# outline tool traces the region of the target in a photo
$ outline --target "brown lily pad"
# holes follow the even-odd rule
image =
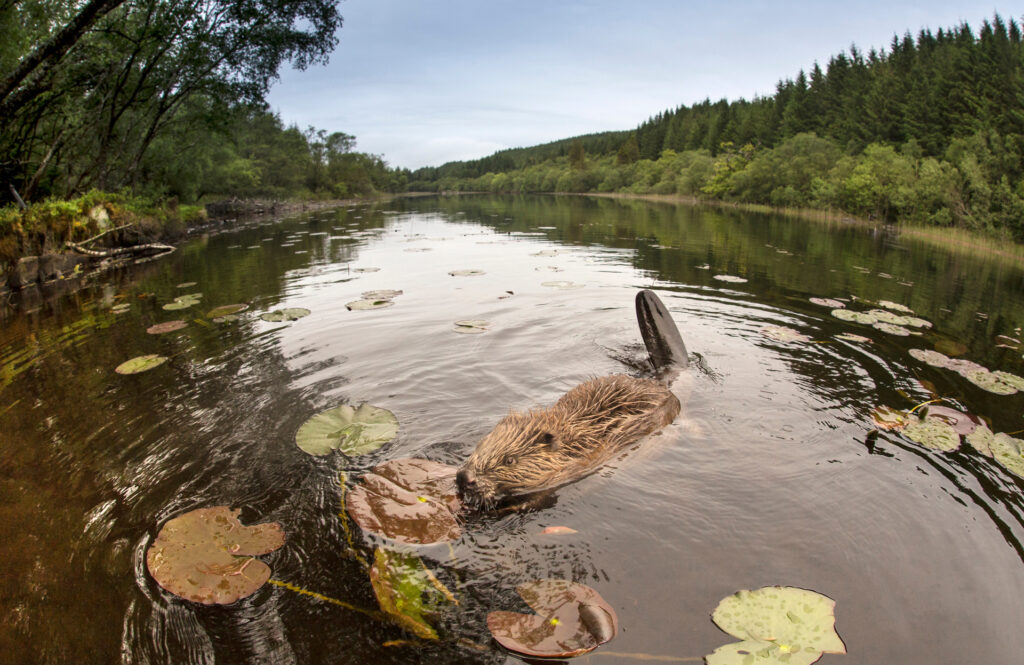
[[[929,419],[934,418],[942,421],[951,426],[959,436],[966,436],[972,433],[981,424],[981,420],[976,416],[971,415],[952,408],[939,405],[941,406],[928,406],[922,416]]]
[[[508,650],[531,657],[550,658],[569,658],[590,652],[598,646],[614,638],[618,629],[618,619],[612,607],[592,588],[565,580],[545,579],[519,585],[516,591],[537,614],[526,614],[503,611],[490,612],[487,617],[488,628],[496,641]]]
[[[348,495],[346,505],[349,516],[364,530],[407,544],[428,544],[456,539],[462,533],[455,515],[461,510],[454,483],[456,468],[424,459],[403,458],[386,462],[372,469]]]
[[[876,427],[883,430],[899,431],[906,427],[914,418],[906,412],[902,411],[886,406],[881,406],[875,408],[872,412],[872,419]]]
[[[146,332],[149,334],[161,334],[178,331],[184,328],[189,324],[182,320],[172,320],[153,325],[147,328]]]
[[[968,348],[965,344],[952,340],[944,339],[935,343],[935,350],[949,356],[960,356],[967,352]]]
[[[270,567],[253,557],[274,551],[284,544],[286,537],[281,525],[274,522],[244,527],[237,518],[239,510],[224,506],[194,510],[166,522],[147,552],[147,568],[154,579],[162,588],[184,599],[205,604],[229,604],[252,594],[270,578]]]
[[[813,297],[808,300],[813,304],[823,306],[832,309],[840,309],[845,308],[846,304],[841,301],[834,299]]]

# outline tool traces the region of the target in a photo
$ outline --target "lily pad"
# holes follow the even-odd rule
[[[846,309],[834,309],[831,313],[832,316],[838,319],[849,322],[855,322],[870,325],[876,322],[877,320],[873,315],[863,312],[857,312]]]
[[[454,597],[425,566],[419,557],[378,547],[375,551],[374,563],[369,572],[372,587],[382,610],[391,617],[403,628],[423,639],[438,640],[438,634],[428,620],[445,605],[454,602]]]
[[[907,325],[908,317],[902,316],[883,309],[873,309],[864,313],[871,316],[872,316],[875,322],[882,322],[900,326]]]
[[[573,282],[571,281],[557,280],[555,281],[550,281],[542,282],[542,286],[567,290],[572,289],[579,289],[585,286],[582,284]]]
[[[456,332],[466,334],[479,334],[488,330],[491,324],[489,321],[483,320],[462,320],[454,322]]]
[[[999,373],[991,372],[986,369],[968,372],[964,376],[971,382],[983,389],[994,394],[1005,395],[1015,394],[1018,390],[1015,386],[1010,383],[1003,380],[999,375]]]
[[[883,308],[907,314],[914,314],[913,310],[906,306],[886,300],[879,300],[878,305]]]
[[[598,646],[614,638],[618,630],[618,619],[612,607],[593,588],[565,580],[545,579],[519,585],[516,590],[536,615],[502,611],[490,612],[487,617],[488,628],[495,640],[508,650],[531,657],[550,658],[569,658],[590,652]]]
[[[125,375],[130,374],[135,374],[147,371],[156,367],[164,363],[168,358],[155,354],[148,354],[133,358],[122,363],[115,368],[115,372]]]
[[[317,414],[305,422],[296,433],[295,439],[298,447],[309,454],[317,456],[327,455],[333,450],[339,450],[347,456],[359,456],[375,451],[394,438],[398,430],[398,422],[392,412],[367,404],[362,404],[357,408],[347,405],[341,405]]]
[[[723,631],[743,641],[721,647],[705,657],[707,665],[809,665],[817,661],[823,653],[846,654],[845,645],[834,629],[834,600],[813,591],[791,587],[765,587],[754,591],[743,590],[722,600],[712,614],[713,620]]]
[[[236,314],[249,308],[247,304],[230,304],[215,308],[207,312],[207,318],[214,319]]]
[[[484,275],[486,271],[475,269],[464,269],[460,270],[455,270],[448,273],[451,276],[475,276]]]
[[[188,324],[182,320],[172,320],[153,325],[147,328],[146,332],[150,334],[162,334],[177,331],[187,327]]]
[[[1024,478],[1024,440],[1018,439],[1003,433],[999,433],[994,436],[990,444],[994,459],[1010,472],[1020,478]]]
[[[846,304],[838,300],[825,298],[812,297],[808,300],[813,304],[814,304],[835,309],[844,309]]]
[[[967,352],[968,348],[965,344],[947,339],[943,339],[935,343],[935,350],[946,355],[955,357],[962,355]]]
[[[936,406],[930,405],[924,408],[924,417],[928,419],[937,419],[944,422],[952,427],[959,436],[966,436],[974,432],[981,422],[979,418],[949,407],[938,405]]]
[[[943,354],[937,351],[918,349],[917,348],[908,350],[908,354],[915,359],[935,367],[943,368],[948,366],[950,358]]]
[[[784,343],[793,342],[805,342],[812,341],[810,337],[801,333],[794,329],[785,326],[769,325],[761,328],[760,333],[766,337],[773,340]]]
[[[311,313],[310,310],[303,308],[288,308],[264,313],[259,317],[266,322],[287,322],[296,320],[307,316]]]
[[[391,299],[362,299],[346,303],[346,309],[354,311],[380,309],[389,307],[395,304]]]
[[[197,285],[197,282],[192,281],[188,282],[179,283],[176,288],[189,288]]]
[[[993,453],[992,446],[995,435],[986,425],[979,425],[972,433],[966,436],[966,441],[976,450],[983,455],[989,457],[993,457]]]
[[[1015,388],[1019,391],[1024,391],[1024,378],[1008,372],[1002,371],[993,371],[992,374],[1000,381]]]
[[[147,552],[146,562],[149,573],[162,588],[184,599],[205,604],[229,604],[250,595],[262,586],[270,577],[270,567],[253,557],[274,551],[283,545],[286,537],[281,525],[273,522],[247,526],[241,524],[237,516],[240,511],[225,506],[194,510],[166,522]]]
[[[392,299],[403,294],[403,290],[385,289],[380,290],[374,290],[361,293],[363,299],[372,300]]]
[[[170,303],[163,305],[163,309],[170,311],[187,309],[198,304],[202,297],[202,293],[196,293],[179,296],[177,297]]]
[[[901,430],[911,423],[913,418],[909,413],[886,406],[881,406],[875,408],[872,412],[872,419],[877,428],[885,430]]]
[[[898,336],[909,336],[913,333],[905,327],[881,321],[877,321],[871,325],[875,328],[886,333]]]
[[[131,309],[131,305],[127,302],[112,306],[110,311],[114,314],[120,314],[125,313]]]
[[[713,278],[720,281],[731,283],[746,283],[749,281],[747,279],[742,277],[725,274],[718,275],[714,275]]]
[[[926,417],[908,425],[903,430],[903,434],[911,440],[928,448],[945,452],[952,452],[960,447],[960,436],[951,425],[937,418]]]
[[[386,462],[372,469],[348,495],[346,503],[348,514],[364,530],[407,544],[428,544],[452,540],[459,537],[461,531],[456,515],[461,508],[456,494],[455,481],[456,468],[423,459],[403,458]]]
[[[842,333],[835,335],[836,338],[844,341],[860,343],[870,343],[874,342],[870,338],[855,334],[851,333]]]

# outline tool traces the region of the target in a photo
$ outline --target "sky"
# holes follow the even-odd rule
[[[284,68],[268,99],[285,123],[355,134],[359,151],[382,155],[393,166],[413,168],[482,157],[505,148],[524,147],[593,132],[631,129],[660,111],[700,101],[771,95],[780,79],[791,78],[855,44],[863,51],[887,47],[895,34],[953,26],[965,21],[975,29],[995,13],[1020,20],[1023,11],[1002,1],[905,0],[790,1],[720,0],[714,3],[679,0],[344,0],[339,6],[345,21],[329,64],[301,71]]]

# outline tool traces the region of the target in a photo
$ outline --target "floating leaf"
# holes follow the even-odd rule
[[[1008,372],[1002,371],[993,371],[992,374],[1000,381],[1015,388],[1019,391],[1024,391],[1024,378]]]
[[[929,405],[923,409],[923,417],[930,419],[934,418],[944,422],[951,426],[959,436],[965,436],[971,434],[980,424],[980,419],[975,416],[970,415],[949,407]]]
[[[954,357],[962,355],[967,352],[968,347],[962,343],[947,339],[937,341],[935,347],[936,351]]]
[[[455,270],[448,273],[451,276],[476,276],[483,275],[486,273],[482,270],[474,269],[463,269],[461,270]]]
[[[874,342],[870,338],[850,333],[842,333],[835,335],[836,338],[844,341],[862,343],[870,343]]]
[[[305,422],[296,433],[295,439],[298,447],[309,454],[319,456],[326,455],[336,449],[349,456],[363,455],[378,449],[395,437],[399,423],[392,412],[367,404],[362,404],[356,409],[348,405],[341,405],[317,414]]]
[[[808,300],[813,304],[814,304],[835,309],[841,309],[845,308],[845,304],[839,300],[824,298],[813,297]]]
[[[188,324],[182,320],[173,320],[153,325],[147,328],[146,332],[150,334],[162,334],[177,331],[187,327]]]
[[[881,307],[891,310],[907,314],[914,314],[913,310],[906,306],[886,300],[880,300],[877,304]]]
[[[423,639],[438,640],[438,634],[428,621],[430,617],[437,614],[444,605],[454,601],[454,597],[425,566],[420,558],[413,554],[405,554],[378,547],[375,551],[374,563],[369,572],[372,587],[382,610],[391,617],[403,628]]]
[[[243,527],[237,517],[240,510],[222,506],[195,510],[169,520],[163,527],[146,553],[147,570],[162,588],[182,598],[204,604],[229,604],[252,594],[270,578],[270,567],[253,557],[274,551],[285,543],[285,534],[280,524],[272,522]]]
[[[113,306],[110,311],[114,314],[121,314],[126,312],[130,310],[131,306],[129,303],[124,303]]]
[[[1019,477],[1024,478],[1024,440],[1018,439],[1003,433],[999,433],[994,436],[990,443],[994,459],[1010,472]]]
[[[992,446],[995,434],[986,426],[981,423],[973,432],[966,436],[966,441],[976,450],[983,455],[989,457],[993,457]]]
[[[155,354],[149,354],[133,358],[122,363],[115,368],[115,372],[126,375],[129,374],[135,374],[147,371],[156,367],[164,363],[168,358]]]
[[[769,325],[761,328],[760,333],[770,339],[784,343],[793,342],[805,342],[812,341],[810,337],[801,333],[794,329],[785,326]]]
[[[948,366],[950,358],[943,354],[937,351],[918,349],[917,348],[908,350],[908,354],[915,359],[935,367],[943,368]]]
[[[372,300],[392,299],[403,294],[403,290],[385,289],[381,290],[374,290],[361,293],[363,299]]]
[[[989,370],[983,366],[970,360],[954,358],[951,358],[946,361],[945,367],[950,370],[954,371],[967,378],[969,374],[976,372],[988,372]]]
[[[578,531],[566,526],[550,526],[543,529],[542,535],[565,535],[578,533]]]
[[[584,284],[577,283],[570,281],[546,281],[541,284],[542,286],[555,288],[568,290],[571,289],[576,289],[583,288]]]
[[[215,308],[207,312],[207,318],[213,319],[234,314],[248,309],[248,304],[230,304]]]
[[[903,429],[903,434],[912,441],[931,449],[949,452],[956,450],[960,445],[960,435],[947,423],[935,418],[925,418],[911,423]]]
[[[228,314],[228,315],[212,318],[212,322],[219,324],[241,320],[239,316],[234,314]]]
[[[189,288],[195,286],[196,286],[197,282],[191,281],[192,282],[187,282],[179,283],[176,288]]]
[[[707,665],[809,665],[817,661],[823,653],[846,654],[845,646],[834,627],[834,600],[812,591],[790,587],[765,587],[754,591],[743,590],[722,600],[712,614],[713,622],[727,633],[743,641],[718,648],[705,658]]]
[[[287,322],[296,320],[307,316],[311,313],[310,310],[303,308],[288,308],[264,313],[259,317],[266,322]]]
[[[454,322],[456,332],[466,334],[479,334],[484,332],[489,329],[491,322],[484,320],[462,320]]]
[[[879,429],[888,430],[900,430],[907,426],[912,420],[912,416],[905,412],[886,406],[881,406],[875,408],[872,412],[872,419],[874,423]]]
[[[197,305],[200,301],[202,297],[202,293],[195,293],[176,297],[173,302],[163,305],[163,309],[168,311],[181,310]]]
[[[979,387],[991,393],[1002,395],[1009,395],[1014,394],[1019,391],[1015,386],[1010,383],[1003,380],[998,373],[991,372],[985,368],[980,370],[971,371],[964,374],[965,378]]]
[[[386,308],[395,304],[391,299],[362,299],[346,303],[345,307],[349,310],[355,311],[360,310],[368,310]]]
[[[460,509],[455,487],[456,468],[423,459],[405,458],[388,461],[372,469],[348,495],[346,505],[349,515],[364,530],[407,544],[427,544],[457,539],[461,532],[456,516]]]
[[[864,313],[874,318],[874,322],[882,322],[900,326],[907,325],[908,317],[898,315],[886,310],[880,309],[873,309]]]
[[[836,318],[844,321],[861,323],[869,325],[875,323],[877,319],[872,314],[861,312],[857,312],[846,309],[836,309],[831,311],[831,315]]]
[[[877,321],[871,325],[880,331],[899,336],[909,336],[913,333],[902,326],[880,321]]]
[[[618,629],[618,619],[612,607],[592,588],[565,580],[545,579],[519,585],[516,591],[537,614],[526,614],[503,611],[490,612],[487,617],[488,628],[495,640],[508,650],[531,657],[552,658],[569,658],[590,652],[598,646],[614,638]]]
[[[713,278],[720,281],[731,283],[745,283],[749,281],[742,277],[725,274],[721,274],[719,275],[714,275]]]

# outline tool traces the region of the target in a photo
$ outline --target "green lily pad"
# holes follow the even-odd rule
[[[903,318],[903,322],[901,325],[917,328],[923,328],[928,329],[932,328],[932,323],[924,319],[917,317],[908,316]]]
[[[187,309],[198,304],[202,298],[202,293],[195,293],[179,296],[177,297],[170,303],[163,305],[163,309],[170,311]]]
[[[228,314],[228,315],[217,317],[211,319],[213,323],[219,324],[238,321],[241,317],[235,314]]]
[[[1019,391],[1024,391],[1024,378],[1008,372],[1002,371],[993,371],[992,374],[1000,381],[1015,388]]]
[[[838,319],[849,322],[855,322],[870,325],[876,322],[877,320],[873,315],[863,312],[857,312],[846,309],[834,309],[831,313],[832,316]]]
[[[214,319],[229,316],[248,309],[248,304],[230,304],[215,308],[206,313],[207,318]]]
[[[917,348],[908,350],[908,354],[915,359],[935,367],[943,368],[948,366],[950,358],[942,353],[937,351],[918,349]]]
[[[544,579],[519,585],[516,590],[536,615],[504,611],[490,612],[487,616],[487,626],[495,640],[508,650],[531,657],[546,658],[569,658],[587,653],[614,638],[618,630],[618,618],[612,607],[593,588],[566,580]]]
[[[836,338],[844,341],[860,343],[874,343],[870,338],[855,334],[851,333],[842,333],[835,335]]]
[[[287,322],[296,320],[307,316],[311,313],[310,310],[303,308],[287,308],[264,313],[259,317],[266,322]]]
[[[373,300],[391,299],[403,294],[403,290],[386,289],[381,290],[376,290],[364,292],[362,294],[362,299]]]
[[[906,306],[886,300],[879,300],[878,305],[886,309],[907,314],[914,314],[913,310]]]
[[[960,447],[960,436],[951,425],[937,418],[924,418],[911,423],[903,429],[903,434],[911,440],[928,448],[945,452],[952,452]]]
[[[812,591],[790,587],[765,587],[754,591],[743,590],[722,600],[712,614],[713,620],[723,631],[743,641],[721,647],[705,657],[707,665],[809,665],[817,661],[823,653],[845,654],[846,647],[834,628],[834,600]]]
[[[968,351],[968,347],[962,343],[947,339],[943,339],[935,343],[935,349],[939,352],[954,357],[962,355]]]
[[[1011,473],[1024,479],[1024,440],[1018,439],[1003,433],[999,433],[994,436],[991,442],[991,448],[994,459]]]
[[[969,360],[958,358],[951,358],[946,361],[945,368],[949,369],[957,373],[966,378],[969,378],[969,375],[976,372],[989,372],[987,368],[975,362]]]
[[[456,468],[425,459],[403,458],[386,462],[372,469],[348,495],[346,503],[348,514],[363,530],[403,543],[417,545],[448,541],[460,537],[461,529],[456,516],[461,509],[455,486]]]
[[[274,551],[283,545],[286,537],[280,524],[272,522],[243,527],[237,516],[240,511],[225,506],[194,510],[166,522],[147,552],[146,562],[149,573],[162,588],[184,599],[203,604],[229,604],[252,594],[268,580],[271,572],[269,566],[253,557]]]
[[[374,563],[370,570],[370,581],[381,609],[406,630],[423,639],[438,640],[438,634],[430,623],[430,618],[438,614],[444,606],[454,602],[454,597],[425,566],[420,558],[413,554],[406,554],[378,547],[375,551]]]
[[[195,286],[196,286],[197,282],[191,281],[192,282],[187,282],[179,283],[176,288],[189,288]]]
[[[466,334],[479,334],[488,330],[491,324],[489,321],[483,320],[462,320],[454,322],[455,332]]]
[[[309,454],[317,456],[327,455],[333,450],[339,450],[347,456],[359,456],[375,451],[394,438],[398,430],[398,422],[392,412],[367,404],[362,404],[357,408],[347,405],[341,405],[317,414],[305,422],[296,433],[295,439],[298,447]]]
[[[813,304],[814,304],[834,309],[842,309],[846,307],[844,302],[834,299],[813,297],[808,300]]]
[[[189,324],[182,320],[173,320],[153,325],[147,328],[146,332],[150,334],[161,334],[178,331],[184,328]]]
[[[115,368],[115,372],[126,375],[129,374],[135,374],[147,371],[156,367],[164,363],[168,358],[155,354],[148,354],[133,358],[122,363]]]
[[[395,304],[391,299],[362,299],[346,303],[345,307],[351,311],[380,309],[389,307]]]
[[[991,372],[986,369],[968,372],[964,376],[971,382],[983,389],[994,394],[1007,395],[1015,394],[1018,390],[1015,386],[1010,383],[1003,380],[997,373]]]
[[[973,432],[966,436],[966,441],[976,450],[983,455],[989,457],[993,457],[993,452],[992,447],[995,435],[986,425],[979,425]]]
[[[448,273],[451,276],[475,276],[484,275],[486,271],[475,269],[464,269],[460,270],[455,270]]]
[[[883,309],[873,309],[864,313],[871,316],[874,318],[874,322],[882,322],[897,325],[906,325],[907,317],[902,316]]]
[[[910,336],[912,333],[907,328],[897,325],[881,321],[877,321],[871,325],[875,328],[886,333],[898,336]]]
[[[131,305],[128,303],[122,303],[111,307],[110,311],[114,314],[120,314],[125,313],[131,309]]]
[[[769,325],[761,328],[760,333],[766,337],[773,340],[784,343],[793,342],[807,342],[812,341],[810,337],[801,333],[794,329],[785,326]]]
[[[731,283],[746,283],[749,281],[747,279],[742,277],[725,274],[718,275],[714,275],[713,278],[720,281]]]
[[[584,288],[583,284],[573,282],[571,281],[557,280],[555,281],[550,281],[542,282],[542,286],[567,290]]]

